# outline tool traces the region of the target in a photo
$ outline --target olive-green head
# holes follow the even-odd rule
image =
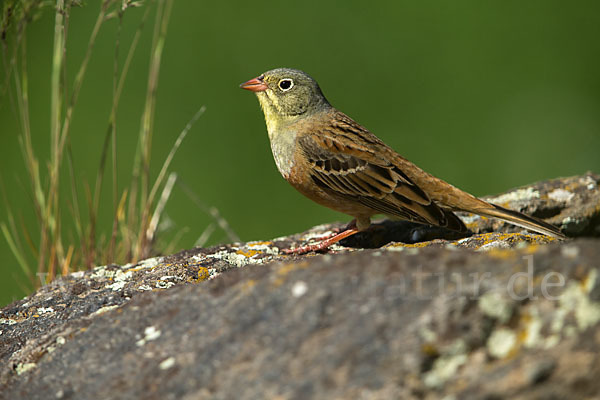
[[[278,68],[266,72],[258,77],[241,84],[240,87],[256,93],[268,124],[272,122],[278,123],[287,120],[294,120],[299,117],[306,116],[330,107],[316,81],[302,71],[286,68]]]

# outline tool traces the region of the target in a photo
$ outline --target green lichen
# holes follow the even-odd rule
[[[496,358],[502,359],[508,357],[518,346],[517,334],[513,330],[505,328],[501,328],[493,331],[488,339],[486,347],[489,354]]]
[[[510,299],[509,299],[501,293],[496,291],[490,291],[485,293],[479,298],[478,307],[484,315],[497,320],[499,323],[503,324],[509,321],[513,314],[514,308],[514,302]]]

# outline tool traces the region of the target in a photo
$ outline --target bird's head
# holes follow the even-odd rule
[[[302,71],[286,68],[278,68],[266,72],[259,76],[240,85],[241,88],[255,92],[265,115],[268,125],[278,125],[283,122],[292,121],[300,117],[309,116],[330,106],[321,91],[316,81]]]

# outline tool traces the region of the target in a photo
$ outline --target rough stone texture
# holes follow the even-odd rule
[[[0,398],[5,399],[127,399],[334,398],[345,399],[436,399],[440,398],[513,399],[595,398],[600,389],[600,193],[598,175],[587,175],[538,183],[494,198],[502,205],[547,218],[578,239],[561,242],[540,235],[519,233],[519,228],[468,215],[462,216],[476,235],[455,239],[447,232],[400,222],[383,222],[325,255],[285,256],[278,249],[293,246],[344,225],[324,225],[300,235],[268,241],[195,249],[126,266],[111,265],[69,275],[44,287],[31,296],[5,307],[0,313]]]

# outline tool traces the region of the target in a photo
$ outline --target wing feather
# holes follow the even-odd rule
[[[297,140],[311,166],[311,176],[314,182],[322,189],[344,197],[351,198],[379,213],[397,216],[401,218],[417,222],[444,226],[448,225],[447,212],[439,208],[428,196],[394,165],[383,161],[371,153],[360,150],[347,141],[338,140],[329,135],[324,135],[305,135]],[[348,128],[344,133],[349,134]]]

